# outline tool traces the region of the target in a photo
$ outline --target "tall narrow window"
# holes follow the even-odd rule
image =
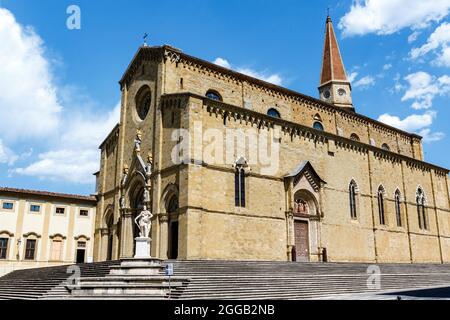
[[[7,259],[8,239],[9,240],[8,238],[0,238],[0,259]]]
[[[418,216],[419,226],[420,229],[428,229],[426,213],[425,202],[425,196],[423,191],[420,187],[417,191],[416,198]]]
[[[356,183],[353,181],[352,180],[349,186],[349,194],[350,210],[351,218],[353,219],[357,219],[356,197]]]
[[[242,164],[238,164],[236,165],[235,176],[235,206],[240,207],[244,207],[246,206],[245,193],[245,170],[243,165]]]
[[[25,260],[34,260],[35,258],[36,244],[36,240],[34,239],[27,239],[26,241]]]
[[[378,198],[379,216],[379,222],[381,225],[385,225],[385,216],[384,197],[384,190],[382,186],[380,186],[378,190]]]
[[[402,227],[402,223],[401,208],[401,195],[399,190],[397,190],[395,194],[395,204],[397,227]]]

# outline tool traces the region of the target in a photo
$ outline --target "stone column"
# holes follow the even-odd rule
[[[292,261],[292,249],[295,244],[294,241],[294,230],[293,221],[294,223],[293,212],[290,210],[285,212],[286,218],[287,238],[287,257],[288,261]]]
[[[164,260],[168,258],[168,214],[166,213],[160,213],[159,215],[160,229],[160,242],[159,240],[160,246],[160,259]]]
[[[100,255],[100,261],[104,261],[107,259],[108,245],[108,238],[109,232],[107,228],[101,228],[99,230],[101,237],[101,241],[99,250],[100,252],[99,257]]]
[[[120,243],[121,247],[120,254],[120,258],[132,258],[133,256],[133,241],[134,243],[133,234],[133,228],[132,213],[130,212],[123,212],[122,217],[122,221],[121,228],[122,226],[121,235],[121,239]]]

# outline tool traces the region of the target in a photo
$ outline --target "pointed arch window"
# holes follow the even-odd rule
[[[355,182],[355,181],[352,180],[349,185],[349,196],[350,210],[350,214],[352,219],[357,219],[357,209],[356,198],[357,186]]]
[[[399,190],[398,189],[395,193],[395,208],[397,225],[398,227],[402,227],[402,220],[401,201],[401,194]]]
[[[381,185],[378,189],[378,199],[379,217],[379,221],[380,225],[384,225],[386,224],[385,217],[385,210],[384,195],[385,191],[383,187]]]
[[[416,195],[416,199],[417,209],[418,216],[419,228],[427,230],[429,228],[428,227],[425,204],[425,195],[422,189],[418,188]]]
[[[238,207],[245,207],[246,205],[245,188],[245,170],[246,164],[245,159],[241,158],[236,162],[235,171],[235,206]]]

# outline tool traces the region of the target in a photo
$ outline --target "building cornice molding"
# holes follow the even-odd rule
[[[449,170],[445,168],[400,154],[386,150],[358,141],[328,132],[322,131],[283,119],[271,117],[267,115],[258,112],[211,99],[189,92],[184,93],[168,94],[161,96],[161,104],[166,99],[171,99],[178,98],[186,100],[186,96],[202,100],[204,106],[208,112],[216,113],[224,116],[228,116],[239,121],[244,121],[247,123],[261,125],[268,129],[276,126],[280,126],[282,131],[287,134],[299,136],[325,143],[331,140],[335,141],[338,146],[349,148],[362,152],[372,151],[378,157],[382,157],[386,159],[390,158],[396,161],[405,161],[408,166],[420,168],[421,167],[435,170],[448,174]]]
[[[90,204],[95,205],[97,201],[96,197],[92,196],[87,196],[72,194],[59,193],[46,191],[22,189],[5,187],[0,187],[0,194],[6,194],[10,195],[13,194],[17,198],[23,198],[23,194],[29,197],[33,197],[41,199],[42,198],[48,199],[49,198],[55,198],[69,200],[72,202],[81,202],[86,203],[86,202]]]

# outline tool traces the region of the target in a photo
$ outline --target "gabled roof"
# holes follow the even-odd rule
[[[327,17],[326,24],[326,31],[324,47],[323,56],[321,75],[320,85],[322,85],[332,81],[341,81],[348,82],[348,79],[345,70],[341,55],[334,31],[331,19],[328,15]]]
[[[311,185],[316,191],[320,188],[320,184],[322,183],[326,184],[326,182],[322,179],[320,177],[315,170],[309,161],[302,161],[296,168],[286,175],[285,174],[284,178],[294,178],[294,185],[296,185],[302,176],[305,175],[305,176]]]

